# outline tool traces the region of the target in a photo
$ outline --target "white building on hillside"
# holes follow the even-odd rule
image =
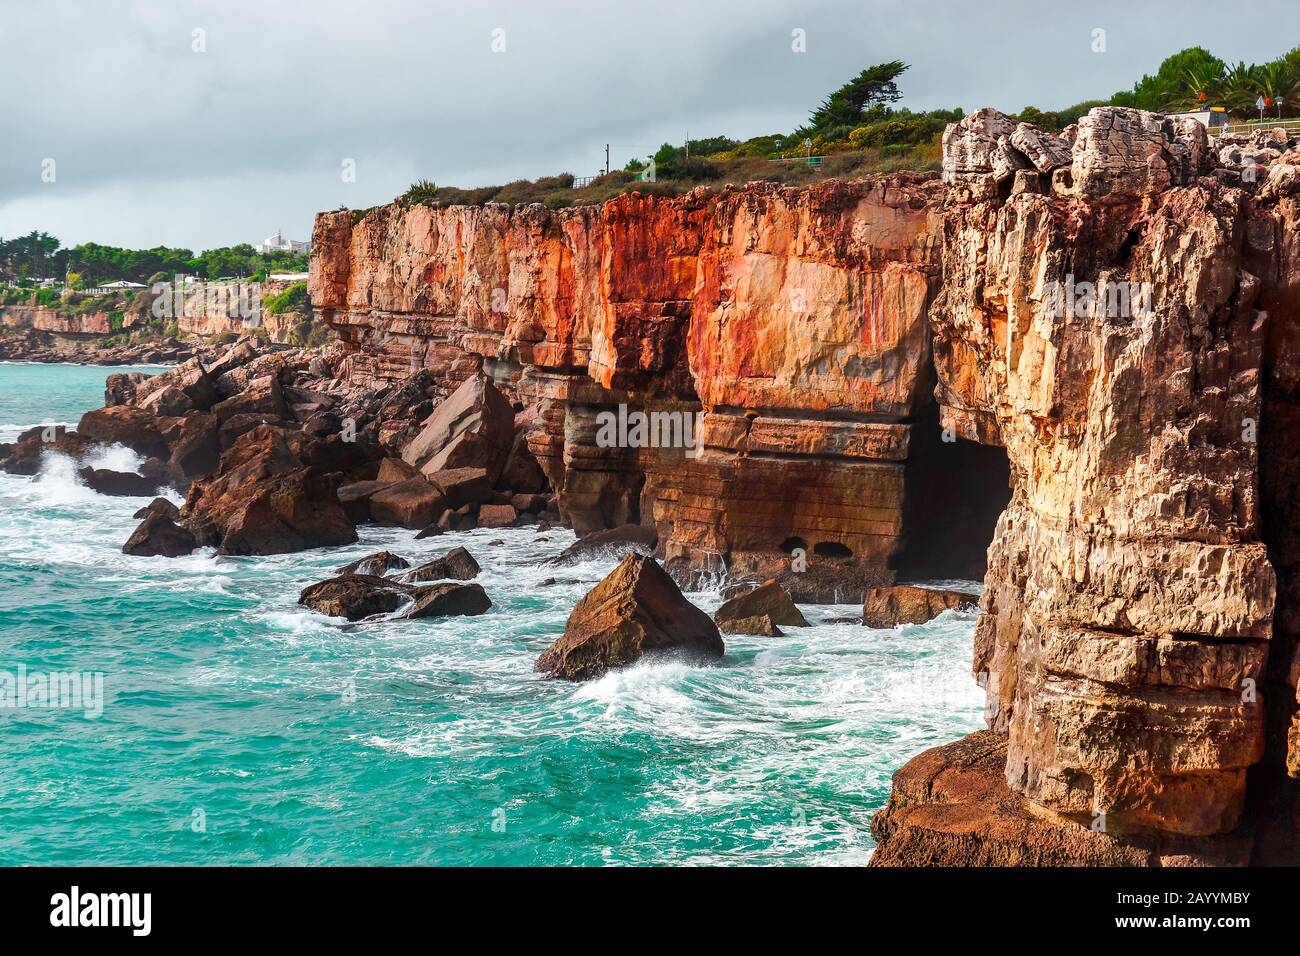
[[[276,233],[255,246],[256,252],[265,253],[276,251],[295,253],[306,253],[310,251],[310,242],[300,242],[283,238],[281,231]]]

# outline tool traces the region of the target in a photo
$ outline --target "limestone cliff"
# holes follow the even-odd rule
[[[811,573],[794,581],[795,590],[814,597],[819,569],[833,574],[843,600],[859,600],[865,584],[890,580],[904,543],[904,474],[914,422],[930,402],[927,308],[939,274],[938,201],[943,186],[930,174],[906,174],[849,184],[833,182],[805,190],[758,184],[666,200],[631,194],[601,206],[554,211],[541,207],[377,207],[355,221],[349,212],[321,214],[314,231],[310,289],[314,304],[354,350],[353,375],[397,379],[430,367],[450,388],[481,366],[522,403],[541,405],[530,443],[559,495],[561,511],[580,531],[638,521],[657,525],[668,566],[681,578],[726,571],[733,578],[789,573],[792,552],[806,557]],[[677,414],[700,448],[681,440],[606,447],[598,440],[599,416],[622,405],[634,412]]]
[[[1300,774],[1296,639],[1300,624],[1300,519],[1294,501],[1300,466],[1293,425],[1300,425],[1300,269],[1295,166],[1279,161],[1257,179],[1232,143],[1213,149],[1200,125],[1133,110],[1098,108],[1058,137],[983,109],[944,134],[944,178],[912,173],[795,189],[760,183],[664,200],[631,194],[596,208],[389,206],[317,217],[310,285],[313,304],[345,340],[349,378],[398,380],[427,367],[446,391],[483,368],[521,405],[538,406],[529,442],[578,531],[634,522],[656,525],[661,555],[679,580],[715,573],[729,581],[779,576],[797,600],[857,600],[866,586],[902,576],[947,576],[988,571],[974,650],[976,675],[989,694],[989,732],[919,757],[900,770],[891,804],[877,819],[878,863],[1175,863],[1296,861],[1293,775]],[[634,411],[698,413],[699,449],[599,441],[600,416],[624,404]]]

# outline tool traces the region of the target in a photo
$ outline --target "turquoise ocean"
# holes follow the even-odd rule
[[[775,638],[726,636],[727,654],[718,666],[642,665],[581,685],[543,680],[531,671],[534,658],[561,633],[573,604],[614,566],[611,560],[558,569],[545,563],[575,539],[569,531],[485,530],[415,541],[411,530],[364,528],[354,547],[271,557],[227,558],[206,551],[178,559],[128,557],[120,551],[147,499],[103,497],[78,484],[71,461],[52,455],[35,478],[0,474],[0,673],[102,673],[103,713],[35,707],[0,708],[0,864],[409,865],[861,864],[873,849],[868,822],[888,798],[890,775],[912,755],[983,726],[981,695],[970,674],[974,613],[949,611],[925,625],[879,630],[824,621],[861,612],[853,606],[803,606],[812,626]],[[386,547],[415,563],[458,545],[468,547],[485,569],[479,578],[495,605],[483,617],[352,625],[297,606],[299,590],[354,558]],[[104,379],[114,368],[0,363],[0,442],[37,423],[67,423],[102,403]],[[104,467],[131,468],[136,456],[119,446],[98,453]],[[708,612],[722,601],[715,592],[687,595]]]

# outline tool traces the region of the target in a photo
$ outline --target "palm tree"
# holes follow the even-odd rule
[[[1203,110],[1219,103],[1223,97],[1223,71],[1214,71],[1208,68],[1200,71],[1190,69],[1186,71],[1182,80],[1183,90],[1166,105],[1171,110]]]
[[[1266,107],[1274,109],[1280,114],[1283,110],[1294,111],[1300,98],[1300,72],[1284,60],[1277,60],[1263,65],[1257,68],[1257,94],[1264,97]]]

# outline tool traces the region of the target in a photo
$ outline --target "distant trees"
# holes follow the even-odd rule
[[[1201,47],[1191,47],[1166,58],[1154,76],[1144,76],[1131,90],[1118,92],[1110,99],[1112,104],[1156,111],[1193,110],[1221,107],[1232,116],[1247,118],[1258,115],[1258,100],[1263,99],[1265,116],[1300,116],[1300,46],[1275,60],[1260,64],[1247,64],[1242,61],[1229,65]]]
[[[249,277],[270,271],[301,272],[307,269],[308,256],[281,251],[259,254],[252,245],[244,244],[208,250],[196,256],[190,249],[161,247],[139,250],[87,243],[69,249],[60,247],[60,240],[46,233],[34,231],[28,235],[9,240],[0,240],[0,276],[13,279],[62,279],[68,271],[78,274],[88,287],[122,279],[149,284],[179,273],[214,279],[224,277]]]
[[[883,110],[903,97],[895,81],[908,69],[908,65],[897,60],[868,67],[838,89],[832,92],[812,114],[805,132],[824,134],[838,127],[857,127],[870,118],[885,118]]]

